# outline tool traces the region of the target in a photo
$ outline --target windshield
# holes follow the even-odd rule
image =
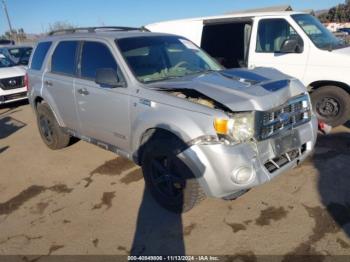
[[[30,56],[32,49],[31,47],[21,47],[17,48],[10,48],[8,49],[10,54],[16,58],[29,57],[30,57]]]
[[[292,17],[304,31],[315,45],[320,49],[329,50],[341,48],[346,47],[346,43],[342,40],[336,37],[325,27],[322,24],[316,17],[306,14],[299,14],[295,15],[292,15]]]
[[[174,36],[147,36],[145,37],[136,37],[121,39],[116,41],[125,59],[131,68],[138,80],[144,83],[165,80],[165,79],[181,77],[188,75],[200,73],[214,70],[217,71],[223,68],[211,58],[203,51],[191,42],[188,40]]]
[[[15,64],[27,65],[29,60],[32,49],[32,47],[6,47],[0,49],[0,53],[2,54],[11,60]]]
[[[3,55],[0,55],[0,68],[9,67],[14,66],[14,63],[9,59]]]

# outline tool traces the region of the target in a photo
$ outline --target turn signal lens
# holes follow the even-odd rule
[[[224,119],[218,118],[214,120],[214,127],[217,133],[218,134],[220,134],[224,135],[228,134],[229,130],[229,126],[228,124],[229,120],[228,119]]]

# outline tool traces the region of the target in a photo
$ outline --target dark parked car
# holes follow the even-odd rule
[[[337,32],[347,33],[345,34],[350,35],[350,28],[341,28],[337,30],[339,31]]]
[[[15,41],[11,40],[4,39],[0,39],[0,45],[14,45],[15,43]]]

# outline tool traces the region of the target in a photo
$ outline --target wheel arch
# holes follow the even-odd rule
[[[329,125],[335,127],[341,125],[345,123],[349,120],[350,108],[349,104],[350,100],[350,86],[342,82],[336,81],[317,81],[312,83],[313,87],[310,91],[311,99],[314,111],[319,119],[320,119]],[[329,94],[326,96],[330,96],[332,100],[327,101],[327,106],[329,103],[330,107],[326,106],[326,102],[324,102],[325,94]],[[317,101],[321,102],[320,106],[315,102]],[[337,97],[339,98],[334,98],[334,96]],[[328,87],[330,88],[323,88]]]
[[[40,96],[36,96],[34,100],[34,108],[36,109],[38,104],[39,104],[45,101],[44,98],[43,98]]]
[[[321,87],[328,86],[336,86],[343,89],[344,90],[349,94],[350,94],[350,86],[347,84],[343,82],[338,81],[326,80],[318,80],[320,81],[315,81],[311,83],[307,86],[309,86],[310,93],[311,92]]]
[[[145,130],[144,131],[140,137],[137,149],[133,155],[133,158],[136,163],[140,165],[144,148],[148,141],[152,139],[161,138],[175,138],[183,142],[183,145],[186,145],[186,142],[182,139],[180,134],[179,134],[174,130],[170,130],[165,127],[153,127]]]
[[[60,126],[64,126],[62,119],[60,118],[54,109],[47,100],[42,97],[42,96],[39,95],[37,96],[33,99],[33,105],[35,112],[37,109],[38,104],[45,102],[46,102],[54,115],[57,121]]]

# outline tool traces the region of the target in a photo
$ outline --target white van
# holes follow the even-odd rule
[[[152,24],[145,26],[149,31],[170,33],[180,35],[190,39],[205,50],[227,68],[244,67],[252,68],[259,67],[272,67],[301,80],[308,88],[311,94],[313,107],[318,117],[333,126],[344,124],[350,117],[350,48],[326,29],[317,18],[306,13],[298,12],[259,12],[257,13],[241,13],[218,16],[169,21]]]

